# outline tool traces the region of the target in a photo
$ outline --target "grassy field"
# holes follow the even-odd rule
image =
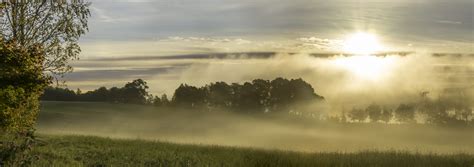
[[[394,151],[386,151],[382,152],[374,151],[365,151],[350,153],[335,152],[327,153],[306,153],[286,151],[259,150],[255,149],[230,147],[197,145],[185,145],[151,141],[115,139],[87,136],[83,136],[67,135],[63,136],[49,135],[40,135],[39,138],[43,141],[41,146],[36,147],[34,154],[38,155],[39,159],[34,162],[34,166],[193,166],[242,166],[246,167],[257,166],[345,166],[360,167],[379,166],[407,166],[446,167],[450,166],[471,167],[474,165],[474,156],[466,154],[423,154]]]
[[[33,151],[41,158],[35,162],[36,166],[203,166],[457,166],[474,167],[474,128],[448,128],[419,125],[350,124],[343,124],[289,117],[236,114],[227,112],[209,112],[177,111],[166,108],[157,108],[149,106],[120,104],[75,102],[43,102],[37,126],[37,132],[43,144]]]

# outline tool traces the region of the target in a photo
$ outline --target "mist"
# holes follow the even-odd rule
[[[244,52],[237,56],[231,54],[223,58],[189,59],[170,59],[155,61],[152,57],[141,60],[108,60],[114,62],[86,60],[75,64],[77,69],[88,68],[86,71],[78,70],[66,77],[68,87],[74,89],[79,88],[87,90],[95,89],[99,86],[117,86],[136,78],[143,78],[150,84],[150,92],[156,95],[166,94],[172,95],[175,89],[182,83],[198,86],[202,86],[211,82],[222,81],[229,83],[241,83],[258,78],[267,79],[273,79],[277,77],[294,78],[301,78],[310,83],[317,93],[325,97],[328,105],[334,110],[356,106],[364,106],[373,103],[392,105],[413,100],[419,97],[419,92],[428,91],[431,98],[435,98],[446,89],[451,88],[465,89],[468,96],[472,97],[474,66],[474,57],[470,55],[453,55],[435,56],[431,53],[415,53],[404,56],[397,55],[375,56],[348,56],[340,55],[320,57],[308,54],[293,54],[277,53],[273,56],[266,58],[246,56]],[[108,73],[101,69],[89,68],[90,65],[111,69],[121,68],[121,70],[114,73]]]
[[[311,117],[301,117],[289,114],[265,115],[248,115],[235,113],[224,110],[211,112],[188,111],[164,107],[159,108],[124,104],[110,104],[73,102],[66,104],[51,102],[43,102],[43,112],[39,115],[38,132],[50,134],[66,134],[95,135],[116,138],[128,138],[198,144],[203,144],[314,152],[331,151],[350,152],[364,150],[385,150],[400,149],[418,152],[439,152],[446,153],[465,152],[472,153],[474,147],[467,146],[474,138],[471,128],[455,128],[431,126],[420,124],[405,124],[393,126],[386,124],[341,124],[323,120],[354,107],[365,107],[371,104],[376,104],[393,107],[401,103],[416,101],[420,96],[420,92],[429,91],[428,98],[435,99],[442,94],[445,89],[452,88],[462,89],[473,104],[472,78],[474,57],[468,55],[458,56],[434,56],[430,54],[415,53],[406,56],[392,55],[372,57],[342,56],[319,57],[307,54],[280,54],[264,59],[241,56],[234,58],[194,60],[179,60],[190,62],[189,66],[176,71],[168,71],[167,75],[176,75],[173,80],[165,79],[159,75],[143,76],[148,82],[154,94],[165,93],[172,96],[172,90],[180,83],[201,86],[216,81],[235,82],[240,83],[258,78],[269,79],[277,77],[302,78],[311,84],[317,93],[325,97],[325,101],[308,105],[305,109],[318,115]],[[348,58],[350,63],[365,62],[361,64],[345,64]]]
[[[93,135],[106,137],[128,139],[137,139],[178,143],[215,145],[247,147],[312,152],[336,151],[345,152],[352,152],[364,150],[406,150],[415,152],[426,153],[434,152],[445,153],[473,152],[472,142],[474,135],[471,128],[446,128],[417,125],[400,125],[394,126],[378,124],[341,124],[281,115],[266,116],[262,115],[245,115],[226,112],[189,112],[162,108],[157,110],[155,107],[123,104],[90,104],[79,102],[65,103],[43,102],[43,112],[40,116],[38,124],[38,131],[45,134]],[[80,106],[88,105],[89,109]],[[66,109],[68,112],[59,112]]]

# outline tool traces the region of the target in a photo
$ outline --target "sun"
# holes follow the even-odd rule
[[[395,63],[395,59],[392,57],[381,57],[370,55],[353,55],[355,56],[344,57],[340,57],[333,60],[333,64],[338,68],[342,69],[349,72],[351,74],[356,78],[363,80],[377,81],[381,80],[389,74],[394,63]]]
[[[365,32],[358,32],[348,36],[344,41],[343,39],[343,51],[350,53],[357,54],[372,54],[380,51],[384,49],[382,45],[375,34],[373,34]]]

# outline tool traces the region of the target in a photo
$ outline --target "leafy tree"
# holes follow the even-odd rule
[[[215,83],[211,83],[207,88],[209,92],[208,99],[208,101],[212,107],[222,107],[220,108],[230,107],[231,104],[232,92],[233,94],[231,86],[224,82],[217,82]]]
[[[237,102],[237,103],[239,107],[237,111],[242,112],[248,112],[246,113],[253,112],[263,112],[264,105],[259,101],[261,101],[259,92],[255,89],[254,85],[248,82],[246,82],[240,87],[239,98]]]
[[[291,101],[291,92],[292,88],[288,79],[278,78],[275,79],[270,82],[271,86],[270,95],[270,105],[272,109],[272,110],[276,111],[287,110]]]
[[[366,120],[368,116],[367,112],[365,110],[361,109],[353,108],[349,114],[348,115],[353,121],[362,122]]]
[[[109,102],[116,103],[125,103],[125,99],[123,93],[123,89],[117,87],[113,87],[109,89],[107,101]]]
[[[380,118],[380,120],[385,121],[383,122],[387,123],[392,119],[393,115],[393,111],[390,109],[386,107],[385,106],[382,110]]]
[[[366,109],[366,111],[368,115],[372,122],[376,122],[380,120],[382,120],[382,111],[381,107],[375,104],[373,104],[369,105]]]
[[[0,32],[2,36],[0,40],[0,81],[0,136],[1,140],[0,149],[0,166],[22,166],[27,165],[27,155],[23,152],[29,148],[33,137],[32,132],[39,109],[39,97],[44,88],[50,83],[51,78],[45,76],[45,71],[54,74],[62,74],[71,70],[70,66],[66,65],[68,60],[76,59],[80,51],[77,41],[87,31],[87,20],[90,14],[88,8],[89,4],[82,1],[3,1],[0,5]]]
[[[204,88],[199,88],[192,86],[187,85],[185,84],[181,84],[175,91],[173,98],[173,104],[179,107],[190,108],[194,108],[203,107],[205,103],[206,94]]]
[[[293,93],[289,96],[292,97],[292,101],[294,102],[298,101],[298,102],[314,100],[315,99],[321,100],[325,98],[321,96],[317,94],[316,94],[312,86],[311,85],[300,78],[298,79],[294,79],[290,80],[291,90],[292,90],[291,93]]]
[[[153,99],[153,105],[156,106],[162,106],[162,102],[160,98],[157,96],[156,95]]]
[[[162,106],[169,106],[170,104],[170,102],[166,94],[163,94],[161,97],[161,102]]]
[[[0,130],[0,166],[18,166],[27,164],[30,160],[28,152],[32,145],[33,139],[33,130],[39,109],[39,97],[44,89],[50,82],[50,78],[44,75],[42,68],[42,64],[44,60],[43,53],[41,47],[37,45],[26,48],[18,46],[16,42],[0,40]]]
[[[46,87],[44,91],[44,93],[41,97],[40,100],[49,101],[74,101],[79,100],[75,92],[66,88],[66,89],[61,88],[57,87]]]
[[[78,95],[82,94],[82,92],[80,88],[77,88],[76,93],[76,95]]]
[[[265,109],[269,107],[270,96],[270,92],[271,88],[270,81],[261,79],[256,79],[252,81],[252,85],[254,88],[255,98],[259,105],[259,110],[261,110]]]
[[[415,106],[412,104],[400,104],[397,108],[394,113],[397,120],[401,122],[405,122],[409,123],[414,121],[415,111]]]
[[[149,88],[144,80],[140,79],[136,79],[131,82],[128,83],[122,88],[124,101],[125,103],[140,104],[145,104],[147,100],[148,94],[147,89]]]
[[[66,64],[70,60],[77,59],[81,50],[78,44],[79,38],[88,31],[88,19],[90,15],[89,7],[90,3],[82,0],[66,1],[4,1],[3,13],[0,24],[2,36],[7,40],[15,41],[21,47],[27,48],[40,44],[44,50],[43,55],[45,58],[42,65],[42,70],[56,74],[63,74],[72,70],[72,68]]]

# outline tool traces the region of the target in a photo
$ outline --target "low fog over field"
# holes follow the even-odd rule
[[[448,128],[420,125],[351,124],[344,124],[318,121],[314,119],[305,119],[286,115],[276,116],[235,114],[227,112],[190,112],[173,110],[168,108],[159,108],[148,106],[117,104],[74,102],[43,102],[43,106],[38,123],[38,132],[49,134],[69,134],[94,135],[107,137],[155,140],[187,143],[251,147],[313,152],[328,151],[346,151],[350,152],[364,150],[406,150],[418,152],[434,152],[453,153],[458,152],[473,153],[474,135],[471,128]]]
[[[148,81],[151,92],[155,94],[167,93],[171,99],[174,90],[181,83],[200,86],[216,81],[235,82],[240,83],[258,78],[269,79],[277,77],[302,78],[312,85],[317,94],[324,96],[325,101],[309,106],[308,110],[318,114],[312,118],[297,117],[285,114],[275,115],[247,115],[224,111],[206,112],[171,108],[121,104],[74,102],[44,102],[38,125],[38,132],[53,134],[72,134],[95,135],[117,138],[135,138],[151,140],[160,140],[173,142],[252,147],[316,152],[321,151],[353,151],[370,149],[385,150],[393,149],[426,152],[463,152],[474,153],[474,134],[471,127],[446,127],[418,124],[376,124],[352,123],[343,124],[324,120],[356,107],[364,108],[372,103],[395,108],[401,103],[410,103],[419,101],[422,92],[428,92],[424,98],[435,100],[452,90],[456,93],[462,93],[460,100],[473,104],[473,92],[474,56],[466,54],[455,55],[449,54],[429,54],[415,53],[404,55],[363,56],[312,54],[236,53],[215,55],[191,55],[180,57],[145,58],[136,60],[119,59],[84,61],[82,65],[89,63],[103,63],[111,61],[116,62],[112,65],[143,64],[141,69],[134,69],[110,71],[110,76],[103,77],[105,71],[78,71],[67,76],[71,85],[75,85],[77,80],[102,80],[105,86],[119,85],[110,80],[121,79],[126,80],[140,77]],[[158,62],[160,67],[169,62],[170,68],[153,68]],[[149,61],[154,59],[161,61]]]
[[[473,96],[474,70],[474,56],[469,54],[448,54],[414,53],[403,56],[397,55],[370,56],[359,55],[305,54],[251,53],[231,53],[229,54],[205,54],[163,57],[144,57],[140,59],[113,59],[86,60],[77,62],[77,71],[66,76],[69,88],[74,89],[78,87],[92,89],[102,86],[117,86],[134,79],[141,78],[147,81],[150,86],[150,92],[156,95],[165,93],[169,95],[182,83],[198,86],[202,86],[211,82],[222,81],[229,83],[250,81],[257,78],[268,79],[273,79],[277,77],[294,78],[302,78],[313,86],[316,92],[326,98],[328,106],[335,110],[357,106],[364,106],[373,103],[388,105],[396,105],[402,102],[409,102],[419,97],[419,93],[427,91],[430,98],[436,98],[447,89],[459,89],[469,96]],[[80,70],[82,66],[89,70]],[[100,66],[93,68],[89,65]],[[111,70],[99,69],[104,67]]]

